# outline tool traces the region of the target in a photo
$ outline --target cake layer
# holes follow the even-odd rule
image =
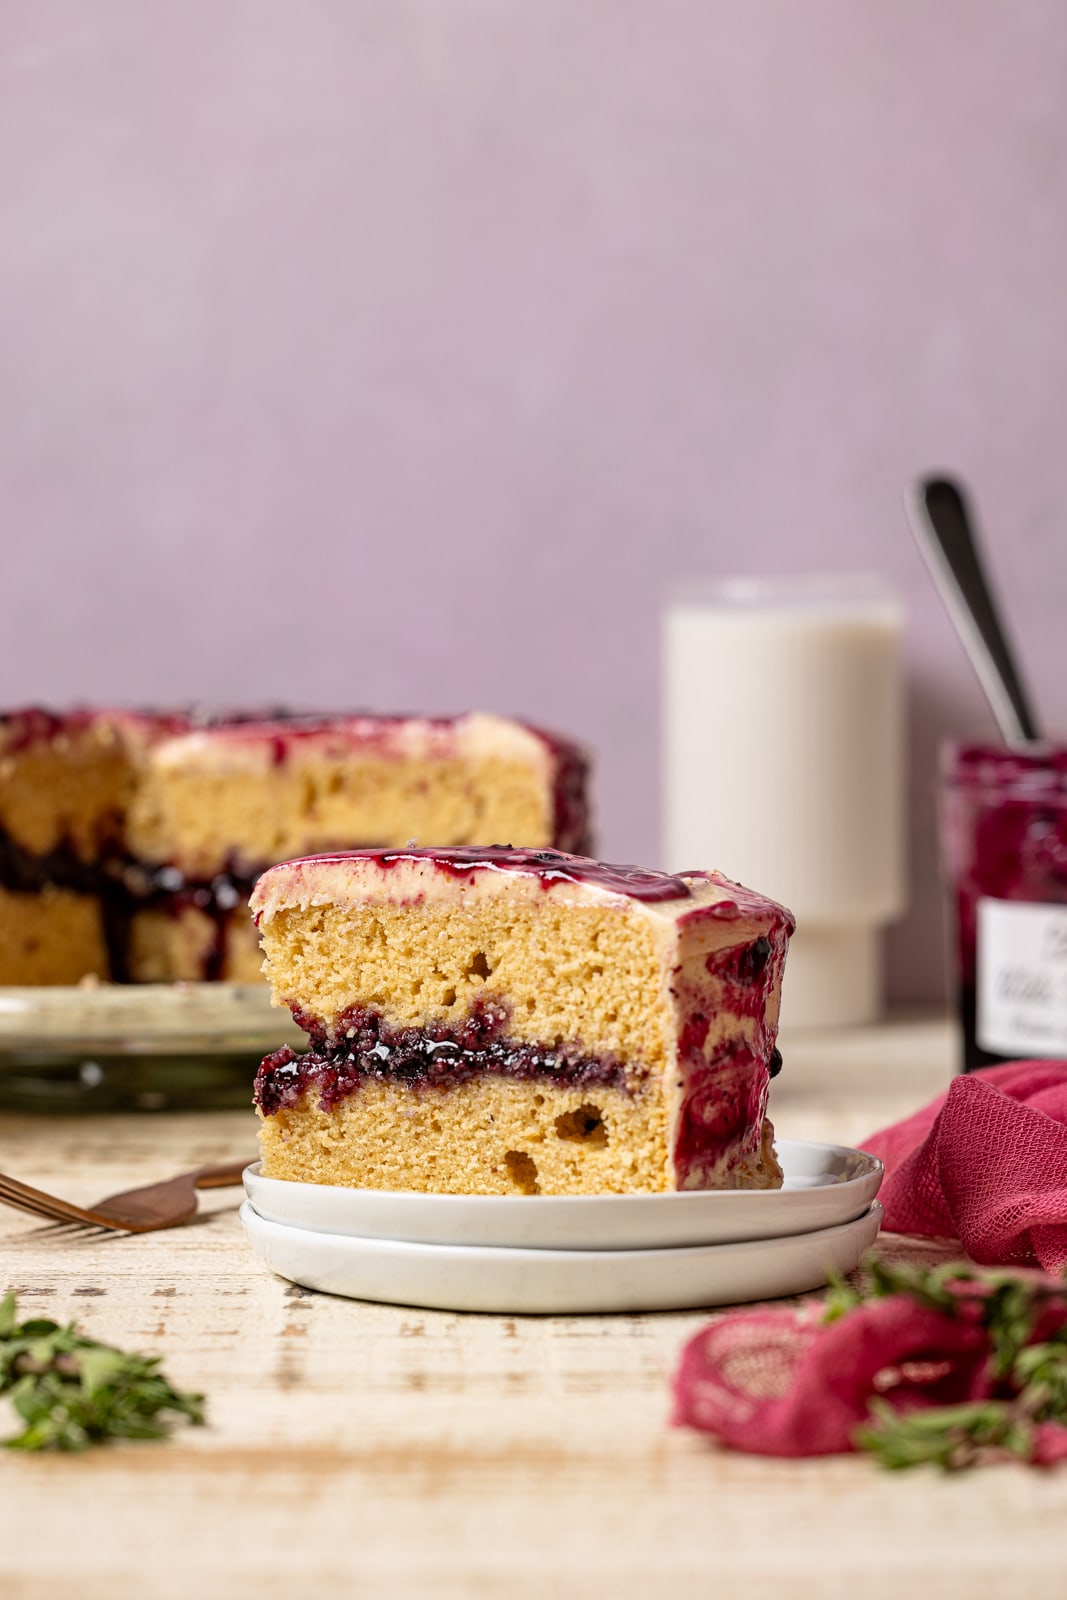
[[[17,893],[0,886],[0,971],[3,983],[13,985],[74,984],[86,976],[106,977],[108,969],[108,957],[100,906],[94,899],[49,885],[37,893]]]
[[[223,725],[173,735],[154,747],[127,811],[127,848],[141,860],[173,862],[188,876],[207,878],[223,870],[255,877],[268,864],[298,852],[336,847],[341,841],[398,846],[415,837],[453,845],[513,835],[535,845],[553,843],[560,832],[580,838],[588,821],[575,804],[572,768],[585,766],[575,748],[516,723],[481,713],[455,719],[357,717]]]
[[[367,1135],[406,1104],[411,1117],[434,1119],[425,1107],[497,1093],[577,1095],[572,1111],[594,1092],[608,1142],[613,1118],[639,1119],[647,1162],[628,1186],[651,1189],[774,1182],[777,1171],[763,1131],[769,1075],[776,1065],[775,1038],[782,966],[792,920],[782,908],[712,872],[669,875],[603,865],[559,852],[498,849],[370,851],[321,856],[281,865],[263,876],[252,897],[276,1002],[288,1004],[313,1045],[308,1056],[268,1058],[256,1082],[268,1176],[300,1176],[316,1157],[303,1143],[320,1144],[329,1118],[342,1112],[351,1144],[349,1176],[329,1180],[369,1184],[366,1154],[355,1132],[367,1117]],[[604,1164],[583,1162],[577,1191],[559,1166],[509,1135],[510,1143],[487,1142],[478,1184],[491,1193],[524,1155],[536,1166],[543,1192],[596,1191]],[[403,1187],[432,1187],[440,1180],[418,1179],[407,1152]]]
[[[228,718],[205,724],[192,716],[101,711],[58,715],[32,710],[0,716],[0,886],[23,897],[58,890],[100,902],[94,919],[103,921],[107,976],[123,979],[252,975],[252,964],[235,916],[264,866],[296,851],[366,843],[401,844],[415,836],[456,844],[495,834],[542,844],[582,840],[588,828],[585,757],[574,745],[520,724],[479,713],[453,719],[377,717]],[[56,916],[45,910],[40,919],[45,951],[52,938],[68,941],[52,982],[68,982],[72,948]],[[100,971],[99,941],[83,941],[83,971]],[[0,983],[10,982],[7,943],[0,937]]]
[[[130,921],[122,954],[124,973],[130,981],[152,983],[167,982],[224,981],[240,983],[260,983],[262,976],[262,956],[243,901],[235,911],[202,910],[194,904],[174,904],[164,909],[136,911]]]
[[[663,1188],[663,1152],[666,1139],[663,1102],[647,1092],[638,1096],[602,1086],[596,1089],[538,1081],[534,1085],[494,1075],[463,1082],[447,1093],[419,1093],[404,1085],[376,1079],[329,1111],[314,1101],[294,1109],[281,1109],[263,1120],[261,1138],[263,1169],[267,1175],[288,1180],[371,1188],[471,1194],[602,1193],[656,1192]],[[735,1164],[724,1177],[731,1187],[778,1187],[782,1179],[771,1149],[769,1129],[743,1163]]]

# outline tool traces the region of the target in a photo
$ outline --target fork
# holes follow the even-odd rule
[[[201,1167],[160,1182],[111,1195],[90,1208],[83,1208],[30,1186],[8,1175],[0,1174],[0,1203],[49,1220],[118,1232],[141,1233],[169,1228],[189,1220],[198,1210],[197,1190],[238,1185],[249,1162],[245,1160]]]

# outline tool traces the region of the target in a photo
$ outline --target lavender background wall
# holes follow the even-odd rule
[[[942,966],[929,801],[933,749],[941,732],[988,729],[980,698],[904,531],[901,488],[922,465],[954,466],[975,484],[995,566],[1049,724],[1066,730],[1067,7],[1055,0],[464,0],[92,0],[0,0],[0,694],[4,701],[185,700],[512,710],[579,733],[598,750],[602,849],[611,856],[658,861],[658,602],[679,575],[757,570],[880,569],[908,597],[913,691],[913,911],[891,942],[897,996],[937,994]]]

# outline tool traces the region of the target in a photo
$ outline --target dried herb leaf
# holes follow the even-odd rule
[[[124,1352],[80,1334],[75,1326],[37,1318],[18,1324],[16,1296],[11,1292],[0,1301],[0,1394],[7,1394],[24,1427],[19,1434],[3,1442],[8,1449],[80,1451],[109,1438],[158,1439],[166,1437],[177,1420],[184,1416],[192,1425],[204,1422],[203,1396],[174,1390],[159,1370],[160,1359]]]

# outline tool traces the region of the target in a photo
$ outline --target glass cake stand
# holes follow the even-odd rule
[[[42,1112],[237,1108],[250,1106],[255,1072],[263,1055],[285,1044],[306,1045],[306,1040],[285,1010],[272,1007],[267,986],[214,983],[123,985],[85,983],[76,987],[0,987],[0,1109]]]

